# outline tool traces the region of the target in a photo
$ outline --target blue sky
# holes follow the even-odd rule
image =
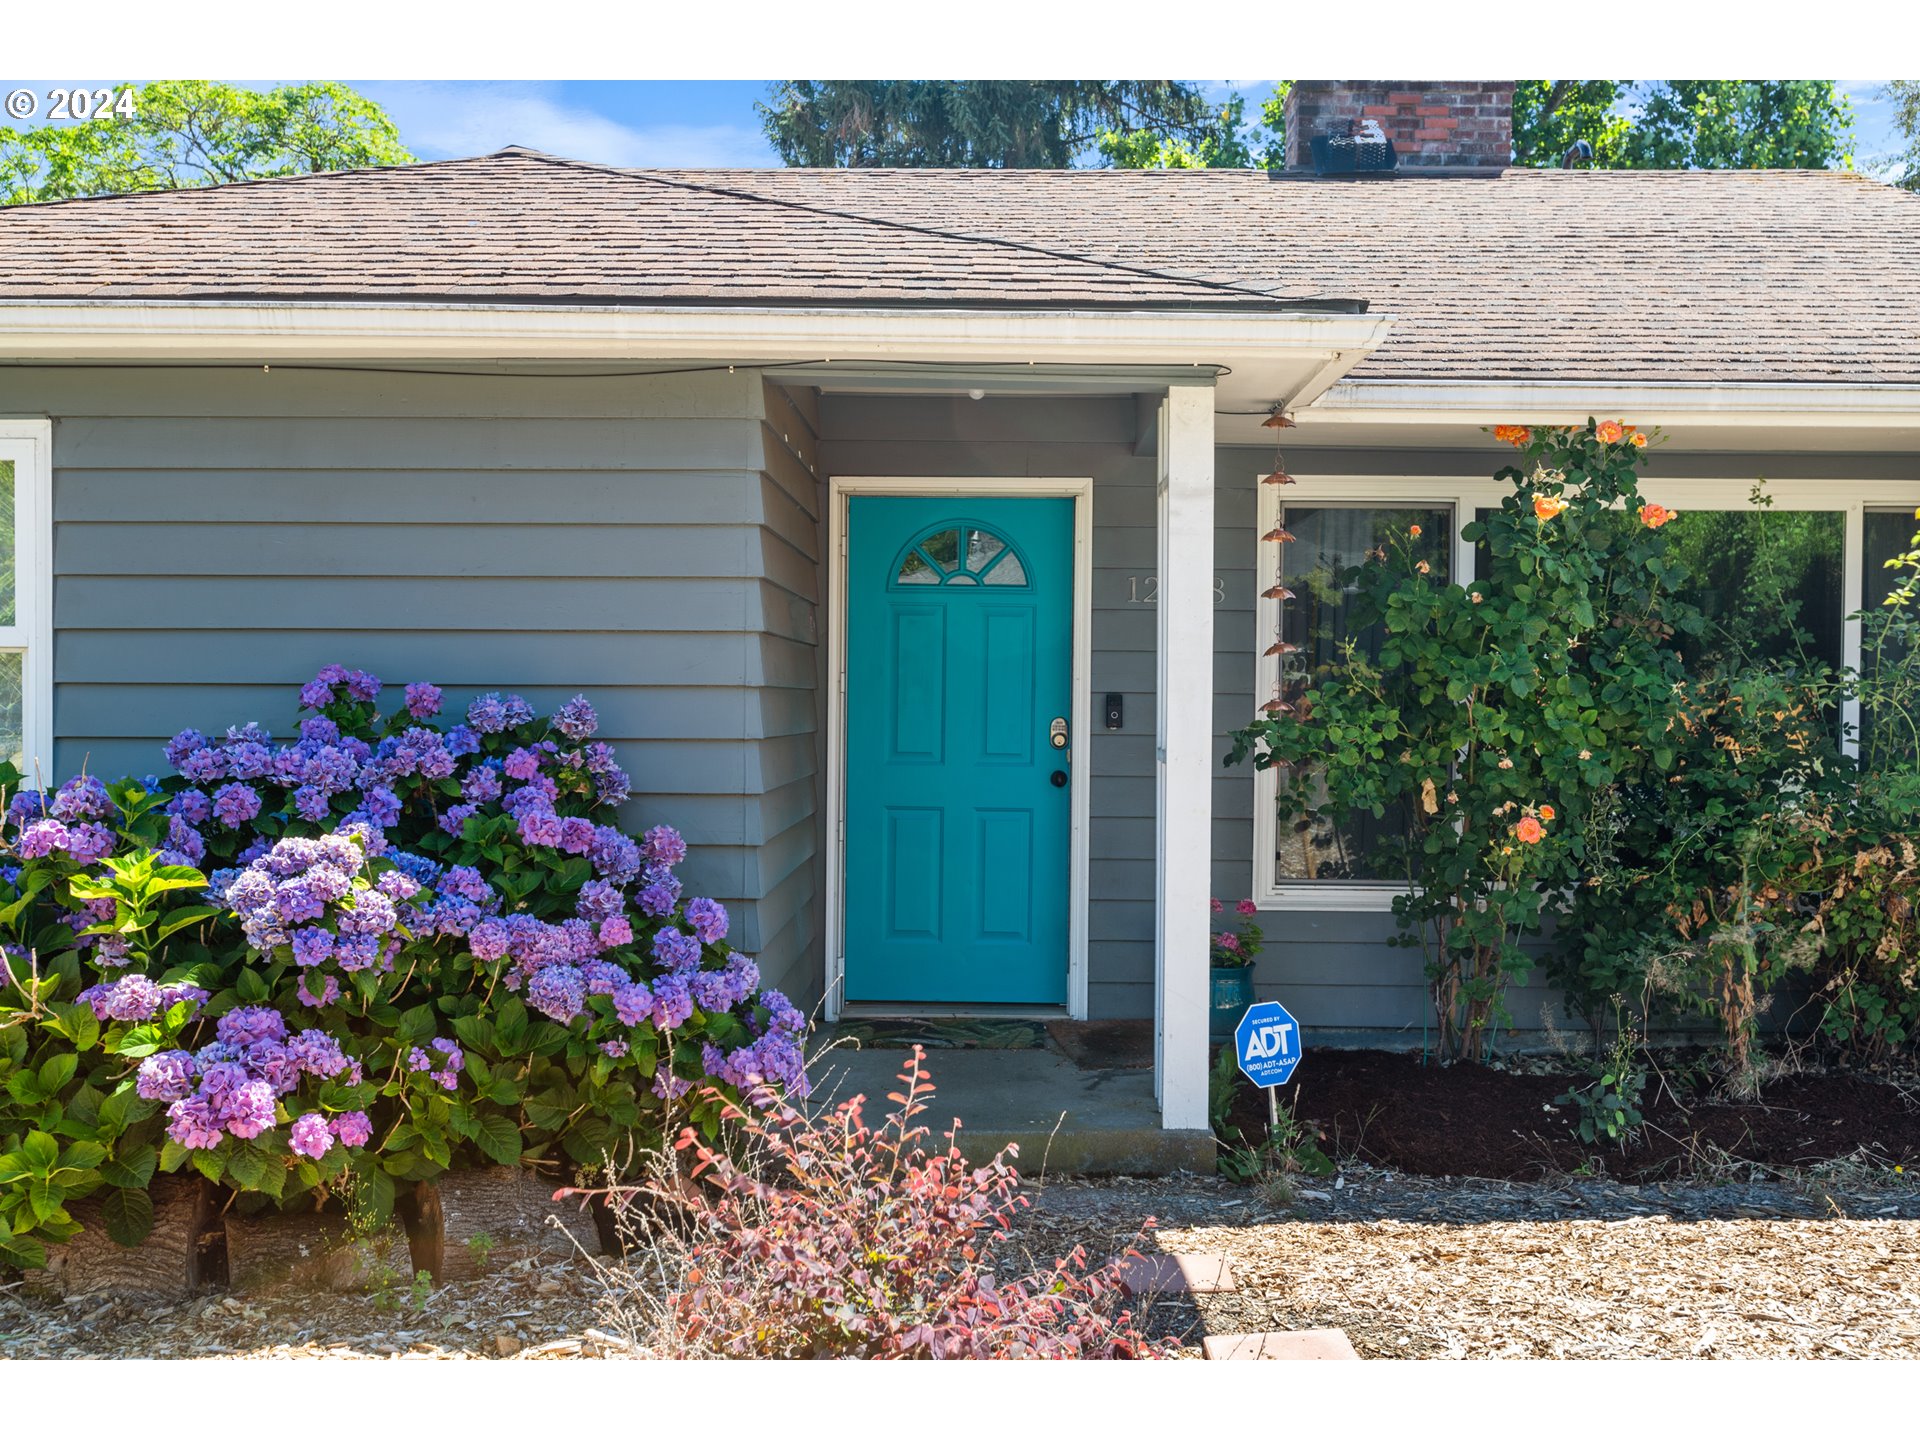
[[[381,102],[395,118],[409,147],[423,159],[476,155],[513,143],[600,163],[647,166],[773,166],[779,162],[763,136],[754,104],[768,93],[765,81],[503,82],[453,81],[413,82],[356,82],[355,87]],[[1874,98],[1882,81],[1843,81],[1854,102],[1860,168],[1877,172],[1896,148],[1889,105]],[[1208,95],[1222,99],[1235,90],[1247,97],[1250,116],[1272,91],[1273,81],[1199,81]]]
[[[766,97],[768,81],[386,81],[348,82],[384,105],[399,125],[405,144],[423,160],[467,156],[518,144],[573,158],[626,166],[775,166],[779,162],[764,137],[754,103]],[[1884,174],[1898,148],[1889,105],[1875,98],[1882,81],[1846,81],[1841,83],[1855,103],[1858,164],[1869,173]],[[1272,80],[1197,81],[1208,97],[1221,101],[1235,91],[1248,98],[1247,114],[1257,116],[1261,101],[1272,93]],[[24,83],[44,91],[45,83],[0,80],[0,88]]]
[[[470,155],[518,144],[583,160],[630,166],[773,166],[780,163],[763,136],[754,104],[768,91],[765,81],[505,82],[453,81],[413,82],[348,82],[387,108],[411,150],[425,160]]]

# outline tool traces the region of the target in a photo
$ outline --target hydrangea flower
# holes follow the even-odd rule
[[[526,998],[529,1006],[566,1025],[579,1016],[585,1005],[586,986],[580,971],[574,964],[548,965],[535,972],[527,983]]]
[[[97,985],[85,991],[78,997],[79,1001],[90,1005],[97,1019],[104,1021],[139,1022],[149,1020],[159,1012],[161,1007],[161,990],[155,983],[144,975],[129,974],[110,984]]]
[[[180,817],[170,817],[167,840],[167,853],[180,858],[168,863],[184,863],[197,866],[205,855],[205,842],[200,832]]]
[[[602,879],[591,879],[581,887],[577,901],[577,909],[581,917],[591,922],[600,922],[622,913],[625,905],[624,897],[618,887]]]
[[[457,1075],[464,1067],[464,1053],[455,1041],[436,1037],[427,1049],[414,1046],[409,1053],[407,1063],[408,1069],[417,1073],[428,1073],[431,1079],[450,1092],[457,1087]]]
[[[214,815],[227,829],[236,829],[259,814],[261,809],[261,801],[257,792],[246,784],[234,783],[222,787],[215,793],[212,806]]]
[[[482,734],[498,733],[508,727],[506,706],[498,693],[489,693],[476,697],[470,704],[466,713],[467,720],[472,729]]]
[[[215,1029],[219,1040],[228,1044],[245,1047],[263,1040],[280,1040],[286,1035],[285,1022],[277,1012],[268,1007],[238,1007],[220,1018]]]
[[[294,1119],[289,1132],[289,1147],[295,1153],[317,1161],[332,1148],[335,1139],[324,1116],[318,1112],[310,1112]]]
[[[116,842],[115,834],[105,826],[97,823],[84,823],[70,827],[67,847],[70,858],[78,864],[91,864],[103,858],[114,849]]]
[[[678,865],[687,857],[687,844],[678,831],[669,826],[661,825],[648,830],[643,837],[642,850],[645,859],[652,865],[673,866]]]
[[[646,883],[635,898],[642,913],[652,917],[664,917],[672,915],[683,889],[677,878],[664,871],[649,871]]]
[[[184,729],[165,744],[164,752],[168,765],[180,769],[189,755],[206,748],[208,742],[207,736],[195,729]]]
[[[362,792],[362,811],[373,824],[385,828],[398,824],[401,816],[401,802],[395,791],[383,786],[376,786]]]
[[[518,828],[521,838],[530,845],[559,846],[562,834],[561,818],[550,809],[528,807],[519,814]]]
[[[675,972],[658,977],[651,986],[654,1002],[652,1016],[655,1027],[664,1032],[675,1030],[691,1018],[694,1006],[688,981],[684,974]]]
[[[192,1093],[196,1076],[194,1057],[185,1050],[161,1051],[142,1060],[136,1079],[136,1093],[143,1099],[168,1102],[184,1099]]]
[[[625,984],[616,985],[611,996],[616,1016],[623,1025],[636,1026],[651,1019],[654,1006],[654,998],[650,988],[642,982],[633,981]]]
[[[180,773],[188,779],[200,783],[210,782],[226,778],[229,769],[224,753],[218,748],[210,746],[190,752],[177,767]]]
[[[701,948],[698,940],[669,925],[658,931],[654,938],[652,953],[663,964],[675,970],[687,969],[698,965],[701,957]]]
[[[331,1122],[334,1134],[342,1144],[350,1148],[363,1147],[372,1137],[372,1126],[369,1117],[362,1111],[343,1112]]]
[[[553,727],[570,739],[584,741],[593,735],[598,727],[598,719],[593,707],[584,695],[576,695],[557,710],[552,718]]]
[[[686,907],[685,916],[687,922],[702,943],[712,945],[725,938],[729,927],[728,912],[720,903],[709,898],[702,897],[690,901]]]
[[[59,788],[47,810],[57,820],[70,821],[104,818],[115,814],[116,808],[103,783],[96,777],[84,774],[75,777]]]
[[[490,761],[475,766],[469,770],[462,784],[462,798],[475,805],[483,805],[500,799],[503,789],[500,772]]]
[[[407,712],[416,719],[425,720],[440,712],[444,694],[438,686],[423,682],[406,685],[404,693],[404,702]]]
[[[67,827],[58,819],[45,819],[28,824],[21,832],[15,846],[16,852],[21,859],[43,858],[57,850],[65,850],[69,838]]]

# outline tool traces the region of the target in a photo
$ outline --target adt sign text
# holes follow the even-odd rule
[[[1261,1002],[1250,1007],[1236,1027],[1235,1036],[1239,1066],[1249,1079],[1259,1086],[1270,1087],[1284,1084],[1291,1078],[1301,1059],[1302,1039],[1298,1021],[1278,1002]]]

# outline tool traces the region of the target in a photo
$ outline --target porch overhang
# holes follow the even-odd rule
[[[1654,382],[1613,379],[1590,380],[1342,379],[1298,410],[1296,443],[1368,447],[1474,447],[1488,443],[1484,430],[1498,424],[1583,425],[1589,417],[1626,419],[1659,426],[1668,444],[1680,449],[1777,453],[1783,450],[1904,452],[1920,444],[1920,385],[1825,383]]]
[[[776,366],[822,388],[954,387],[1085,393],[1104,387],[1138,389],[1137,372],[1189,369],[1215,382],[1216,407],[1247,442],[1260,439],[1259,423],[1275,405],[1294,408],[1310,404],[1385,339],[1393,318],[1357,310],[1268,308],[1107,310],[892,307],[627,305],[205,301],[91,299],[52,301],[0,300],[0,360],[54,362],[415,364],[437,362],[476,366],[590,364]]]

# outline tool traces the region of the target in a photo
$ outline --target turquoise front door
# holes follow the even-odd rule
[[[1071,715],[1074,503],[1071,499],[858,496],[849,500],[845,813],[845,998],[852,1003],[1064,1005],[1068,999],[1071,797],[1068,723]]]

